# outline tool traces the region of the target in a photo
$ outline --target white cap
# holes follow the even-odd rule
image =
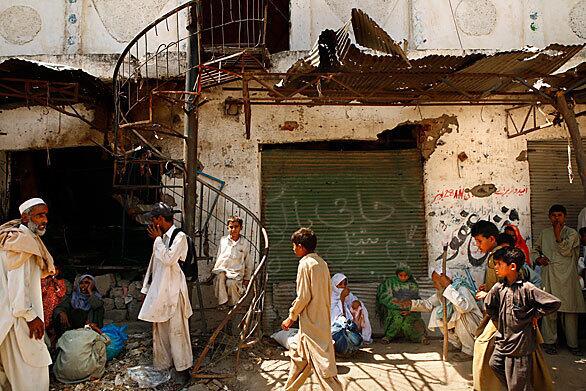
[[[435,272],[440,275],[442,274],[442,262],[440,259],[437,263],[436,261],[436,265],[433,271],[431,272]],[[450,278],[452,277],[452,273],[450,269],[446,266],[446,270],[445,275]]]
[[[47,204],[40,198],[32,198],[24,202],[19,206],[19,210],[20,214],[22,214],[28,209],[34,206],[38,205],[42,205]]]

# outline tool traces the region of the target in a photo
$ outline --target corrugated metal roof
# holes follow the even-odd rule
[[[515,79],[522,79],[531,85],[537,80],[548,76],[563,65],[581,50],[585,45],[567,45],[553,44],[541,50],[533,48],[498,53],[491,55],[476,53],[460,56],[443,56],[433,55],[408,61],[404,52],[374,21],[361,11],[352,10],[352,27],[358,44],[375,51],[370,53],[351,42],[348,24],[336,31],[324,29],[313,49],[307,57],[298,61],[289,71],[277,90],[285,95],[294,94],[296,90],[311,85],[301,92],[304,96],[323,99],[333,98],[343,102],[352,100],[369,101],[460,101],[481,100],[491,94],[514,95],[524,94],[531,96],[530,88]],[[562,78],[567,82],[583,76],[575,73],[567,77],[549,76],[555,80]],[[319,73],[330,73],[320,78]]]

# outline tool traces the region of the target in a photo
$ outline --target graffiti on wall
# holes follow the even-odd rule
[[[442,189],[433,194],[431,198],[431,203],[436,204],[450,200],[468,200],[474,197],[474,196],[471,190],[467,188],[459,187],[461,188],[448,188]],[[524,186],[525,187],[497,187],[492,195],[497,197],[508,196],[517,196],[521,197],[528,194],[528,187]]]
[[[480,253],[476,248],[474,240],[471,236],[471,228],[478,220],[487,220],[493,222],[501,231],[507,224],[518,224],[520,217],[517,209],[501,205],[500,209],[495,209],[482,207],[478,208],[465,208],[460,210],[455,216],[451,216],[451,221],[446,221],[449,216],[447,215],[445,219],[440,219],[440,227],[443,231],[447,231],[455,223],[457,227],[452,233],[448,240],[448,248],[447,261],[453,260],[460,254],[464,252],[470,264],[476,267],[482,265],[486,259],[487,255]],[[442,259],[442,253],[436,259],[436,261]]]

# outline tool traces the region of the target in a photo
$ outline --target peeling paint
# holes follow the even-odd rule
[[[413,124],[420,125],[421,132],[419,138],[419,146],[422,155],[425,160],[428,160],[435,150],[437,146],[446,144],[439,138],[446,133],[451,133],[453,129],[458,129],[458,123],[457,118],[454,114],[450,116],[445,114],[440,117],[434,118],[424,119],[420,121],[410,122],[405,122]]]

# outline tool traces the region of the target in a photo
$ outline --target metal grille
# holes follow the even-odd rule
[[[318,236],[318,251],[328,263],[332,273],[343,272],[354,282],[379,282],[393,274],[398,263],[403,262],[410,264],[416,277],[427,276],[427,261],[421,160],[418,150],[370,151],[360,151],[284,150],[275,149],[262,151],[262,196],[263,220],[271,238],[271,261],[269,265],[270,282],[295,280],[298,262],[291,249],[290,234],[302,226],[311,227]]]
[[[568,173],[568,156],[567,152],[568,140],[551,140],[549,141],[528,141],[528,153],[531,193],[530,200],[531,206],[532,237],[537,237],[543,229],[551,226],[548,217],[548,210],[552,204],[563,204],[568,210],[567,225],[576,228],[578,214],[584,206],[583,197],[583,191],[574,154],[572,148],[572,164],[574,175],[573,183],[569,184]]]

